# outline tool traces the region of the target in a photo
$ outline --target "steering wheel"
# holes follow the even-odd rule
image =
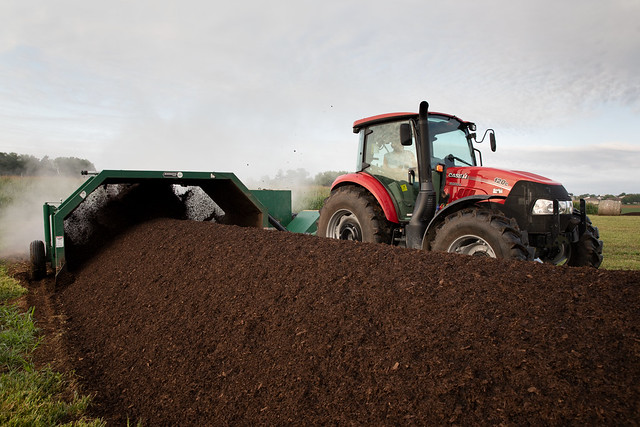
[[[450,154],[446,156],[446,159],[452,162],[453,162],[454,159],[469,166],[473,166],[473,165],[462,159],[458,157],[453,155],[454,154]]]

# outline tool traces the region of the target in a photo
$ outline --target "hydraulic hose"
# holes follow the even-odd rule
[[[279,231],[288,231],[278,220],[271,215],[269,213],[268,218],[268,220],[271,225]]]

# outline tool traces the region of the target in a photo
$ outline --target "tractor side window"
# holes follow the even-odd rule
[[[410,123],[406,121],[404,122],[395,122],[371,126],[366,130],[365,151],[365,161],[370,165],[369,172],[376,175],[380,175],[395,180],[408,180],[409,168],[417,168],[415,135],[412,135],[412,145],[408,146],[403,146],[400,141],[400,127],[401,123]]]

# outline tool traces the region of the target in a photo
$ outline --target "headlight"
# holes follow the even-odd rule
[[[538,199],[535,203],[532,210],[533,215],[553,215],[553,200],[542,199]],[[573,205],[572,201],[558,201],[559,214],[571,214],[573,211]]]

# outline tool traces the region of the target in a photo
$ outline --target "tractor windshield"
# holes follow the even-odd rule
[[[460,122],[454,118],[450,117],[436,116],[429,116],[429,131],[431,136],[433,151],[433,155],[432,164],[445,163],[445,158],[457,166],[471,166],[475,165],[475,159],[470,141],[467,140],[464,128]]]

